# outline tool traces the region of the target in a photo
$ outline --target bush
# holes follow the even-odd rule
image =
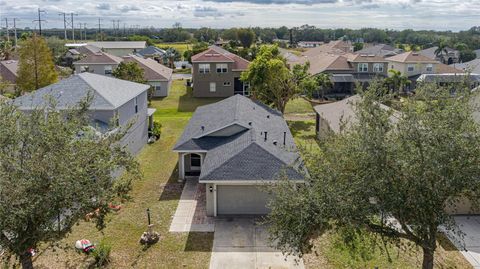
[[[95,265],[98,267],[102,267],[108,264],[110,261],[111,245],[102,240],[96,247],[94,251],[93,252],[93,256],[95,260]]]
[[[154,136],[158,139],[160,137],[161,133],[161,128],[162,126],[160,122],[158,122],[154,121],[153,126],[153,128],[151,132],[152,134],[152,136]]]

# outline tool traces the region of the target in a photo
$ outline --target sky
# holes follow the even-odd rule
[[[386,29],[450,30],[455,31],[466,30],[475,25],[480,25],[480,0],[180,0],[115,0],[105,1],[83,0],[0,0],[0,25],[5,28],[5,18],[9,19],[9,26],[13,25],[11,18],[18,18],[17,26],[35,28],[37,24],[32,21],[37,19],[37,9],[40,8],[45,11],[41,17],[47,21],[42,24],[43,28],[63,27],[63,17],[59,15],[60,12],[75,13],[74,22],[76,28],[79,23],[86,23],[88,27],[98,27],[98,18],[102,19],[101,23],[103,28],[112,28],[112,20],[120,20],[120,27],[161,27],[170,27],[176,22],[180,22],[183,27],[192,28],[206,27],[219,28],[262,26],[260,27],[300,26],[306,24],[322,28],[350,28],[355,29],[370,27]]]

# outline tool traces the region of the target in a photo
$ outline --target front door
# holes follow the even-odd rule
[[[200,171],[201,165],[201,159],[200,155],[196,154],[191,154],[190,157],[190,170],[193,171]]]

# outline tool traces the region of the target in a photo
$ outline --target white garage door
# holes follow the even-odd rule
[[[256,186],[221,185],[217,185],[217,215],[262,215],[266,214],[270,211],[266,206],[270,196]]]

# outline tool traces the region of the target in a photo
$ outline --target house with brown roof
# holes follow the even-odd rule
[[[18,66],[18,61],[16,60],[3,60],[5,61],[0,61],[0,79],[8,83],[9,84],[7,87],[6,91],[13,92],[14,92],[17,78]]]
[[[134,62],[138,64],[140,68],[142,68],[144,72],[144,77],[148,84],[152,86],[152,95],[155,97],[163,97],[168,96],[169,90],[171,86],[172,80],[172,76],[173,70],[163,65],[152,59],[148,58],[144,58],[134,55],[129,55],[123,57],[124,62]]]
[[[112,55],[108,53],[99,51],[100,52],[90,53],[85,55],[82,59],[75,62],[73,64],[75,70],[75,74],[86,72],[95,73],[95,74],[111,76],[113,71],[123,60],[123,59],[117,56]]]
[[[211,46],[206,50],[191,57],[192,64],[193,96],[196,97],[228,97],[237,94],[248,96],[249,94],[249,86],[240,80],[241,73],[247,69],[250,62],[243,58],[217,46]]]
[[[448,64],[448,65],[461,62],[460,61],[460,51],[457,50],[449,47],[445,47],[445,51],[440,52],[439,56],[438,54],[437,56],[436,51],[438,50],[438,46],[435,46],[419,51],[419,53],[429,58],[434,59],[444,64]]]

